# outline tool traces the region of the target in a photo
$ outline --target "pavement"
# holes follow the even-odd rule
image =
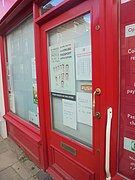
[[[41,169],[38,168],[27,156],[22,150],[19,146],[16,145],[12,139],[8,137],[9,138],[3,139],[0,135],[0,180],[53,180],[50,176]]]

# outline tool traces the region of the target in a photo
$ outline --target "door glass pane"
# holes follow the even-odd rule
[[[54,130],[55,130],[86,145],[92,147],[92,128],[93,124],[92,119],[92,74],[91,39],[91,27],[90,14],[86,14],[75,19],[58,27],[53,29],[48,32],[49,46],[48,53],[49,51],[49,58],[50,80],[50,85],[52,108],[52,122]]]
[[[34,34],[33,21],[32,17],[30,17],[20,24],[11,32],[7,35],[7,80],[8,84],[9,100],[10,110],[17,115],[25,120],[37,125],[39,125],[38,114],[38,108],[37,104],[38,102],[37,97],[37,93],[36,72],[35,64],[34,43]]]
[[[119,137],[119,154],[118,169],[121,174],[129,179],[135,179],[135,1],[133,0],[123,0],[121,1],[120,10],[121,11],[120,18],[120,43],[121,41],[120,48],[120,125],[119,132],[120,130]]]

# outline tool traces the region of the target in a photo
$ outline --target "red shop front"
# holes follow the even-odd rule
[[[0,1],[0,19],[0,49],[4,90],[5,108],[5,113],[4,117],[7,123],[8,134],[29,156],[37,165],[49,173],[55,179],[74,179],[78,180],[87,179],[91,180],[130,179],[135,179],[135,115],[134,111],[135,97],[135,64],[135,17],[134,13],[135,3],[133,0],[123,0],[119,1],[113,0],[108,1],[96,0],[28,0],[17,0],[5,1]]]

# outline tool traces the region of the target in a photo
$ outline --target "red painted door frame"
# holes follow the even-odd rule
[[[115,56],[117,62],[117,50],[113,55],[113,49],[107,49],[107,45],[114,49],[117,42],[117,37],[114,42],[113,37],[109,33],[107,22],[109,21],[108,19],[105,21],[106,16],[109,14],[113,15],[114,12],[105,9],[105,5],[107,4],[108,8],[109,8],[115,5],[116,8],[116,2],[115,4],[103,3],[103,1],[97,1],[99,0],[91,1],[87,0],[71,9],[66,8],[64,13],[56,18],[52,17],[48,22],[41,26],[41,44],[42,48],[41,52],[42,56],[41,60],[42,62],[42,66],[44,90],[45,112],[47,127],[48,150],[49,158],[49,165],[48,172],[52,174],[56,179],[62,177],[57,175],[60,173],[65,174],[58,168],[60,167],[55,167],[55,163],[57,164],[54,159],[55,156],[60,157],[56,152],[57,151],[78,165],[81,165],[82,170],[86,170],[91,174],[95,174],[90,178],[101,179],[105,179],[105,142],[106,120],[107,119],[106,114],[107,108],[111,106],[114,110],[113,121],[114,118],[116,123],[112,125],[117,127],[117,103],[118,103],[116,99],[118,94],[118,88],[115,92],[114,85],[117,85],[117,81],[118,80],[114,81],[114,74],[117,76],[118,72],[114,73],[117,69],[116,66],[112,60]],[[93,68],[93,92],[98,87],[100,87],[102,92],[98,105],[101,113],[101,120],[94,118],[93,149],[91,150],[85,148],[81,145],[74,141],[72,141],[56,132],[51,129],[51,125],[50,102],[50,96],[48,71],[47,32],[49,30],[82,14],[90,11],[92,18],[92,43],[93,51],[92,55],[93,61],[92,60]],[[75,159],[70,155],[61,150],[59,146],[61,140],[77,149],[78,155],[79,158]],[[112,171],[112,174],[116,174],[116,154],[111,157],[111,163],[114,162],[115,164],[115,168],[111,167]],[[112,150],[116,149],[117,137],[110,138],[113,140],[113,145]],[[111,19],[110,24],[117,23],[116,19]],[[111,87],[113,90],[113,96],[110,96],[109,91]],[[81,160],[84,156],[87,160],[85,161]],[[110,31],[115,30],[114,34],[119,32],[114,29]],[[108,68],[112,64],[112,69]],[[109,40],[106,39],[106,36],[109,37]],[[111,47],[109,41],[112,41]],[[112,80],[113,84],[109,81]],[[114,103],[114,97],[116,101]],[[111,70],[113,73],[112,77]],[[116,44],[114,46],[113,42]],[[109,57],[109,60],[106,58]],[[113,106],[116,105],[116,107]],[[117,129],[116,132],[117,135]]]

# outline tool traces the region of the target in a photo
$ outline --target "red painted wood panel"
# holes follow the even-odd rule
[[[55,163],[58,165],[57,170],[59,167],[59,172],[62,168],[62,170],[67,171],[68,175],[69,173],[71,177],[77,180],[83,179],[88,180],[92,180],[96,179],[94,177],[94,172],[90,172],[92,173],[85,171],[86,170],[74,163],[74,162],[63,156],[62,155],[62,154],[56,151],[55,150],[54,155]]]
[[[23,122],[19,122],[16,118],[16,120],[11,117],[10,115],[6,115],[3,117],[7,120],[8,134],[8,135],[14,139],[17,144],[21,147],[30,158],[32,160],[39,166],[42,167],[41,162],[40,163],[41,157],[39,156],[43,156],[41,154],[42,145],[40,135],[40,133],[38,129],[36,129],[27,123],[22,121]]]

